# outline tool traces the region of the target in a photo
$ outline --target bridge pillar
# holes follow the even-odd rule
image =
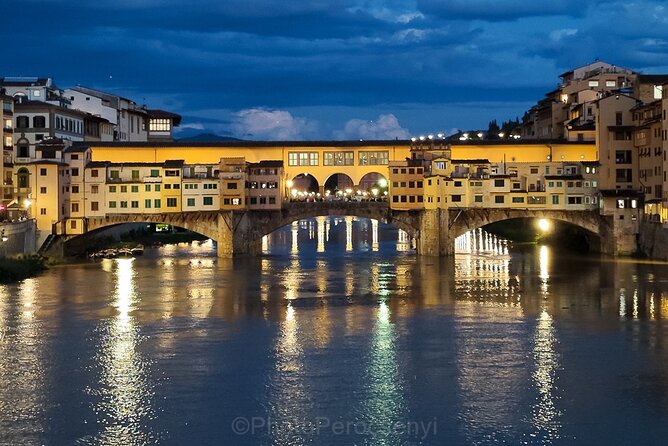
[[[419,236],[417,242],[417,254],[424,256],[448,256],[454,254],[454,240],[450,240],[449,229],[449,215],[447,210],[435,209],[421,211],[419,222]]]
[[[241,214],[235,220],[235,224],[233,240],[233,249],[234,255],[242,255],[257,256],[262,253],[262,240],[254,238],[254,225],[258,223],[254,221],[249,216],[249,212]]]
[[[233,217],[231,212],[222,212],[218,215],[217,230],[217,256],[223,258],[231,258],[234,253],[234,246],[233,242],[234,238],[234,224]]]

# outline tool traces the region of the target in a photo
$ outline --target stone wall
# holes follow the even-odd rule
[[[653,259],[668,260],[668,228],[665,228],[661,223],[645,221],[641,223],[639,239],[639,248],[642,253]]]
[[[8,239],[3,242],[0,238],[0,256],[13,256],[23,254],[30,254],[36,252],[37,234],[36,223],[34,219],[17,222],[0,223],[0,233],[4,231],[4,236]]]

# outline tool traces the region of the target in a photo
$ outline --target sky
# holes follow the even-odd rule
[[[179,113],[184,119],[175,136],[206,133],[256,140],[400,139],[423,134],[487,128],[488,121],[518,118],[547,92],[557,87],[561,73],[598,59],[644,73],[668,73],[668,3],[663,0],[615,1],[593,0],[109,0],[0,0],[4,19],[0,31],[3,56],[0,60],[0,76],[37,76],[53,78],[60,88],[82,85],[129,97],[138,103]]]

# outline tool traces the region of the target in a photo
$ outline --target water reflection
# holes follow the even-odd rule
[[[98,436],[90,441],[83,439],[83,443],[107,445],[135,445],[158,444],[159,435],[151,429],[149,422],[156,417],[153,407],[154,389],[149,377],[149,366],[137,349],[141,337],[132,315],[139,301],[136,289],[136,280],[133,259],[119,259],[107,262],[104,268],[112,270],[115,276],[115,297],[113,304],[117,311],[117,315],[102,328],[102,345],[97,361],[101,368],[100,381],[101,387],[93,392],[99,396],[99,401],[94,408],[101,430]]]
[[[398,443],[397,433],[392,431],[391,427],[397,423],[406,422],[406,409],[404,403],[404,397],[403,380],[399,370],[396,348],[396,335],[390,317],[391,311],[386,302],[382,301],[376,310],[376,320],[373,331],[369,362],[364,380],[366,389],[366,398],[357,417],[369,424],[369,444],[380,445],[393,445]]]

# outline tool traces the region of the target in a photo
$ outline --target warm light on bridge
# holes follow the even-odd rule
[[[551,231],[552,225],[549,219],[540,218],[542,219],[538,219],[536,225],[539,230],[544,233]]]

